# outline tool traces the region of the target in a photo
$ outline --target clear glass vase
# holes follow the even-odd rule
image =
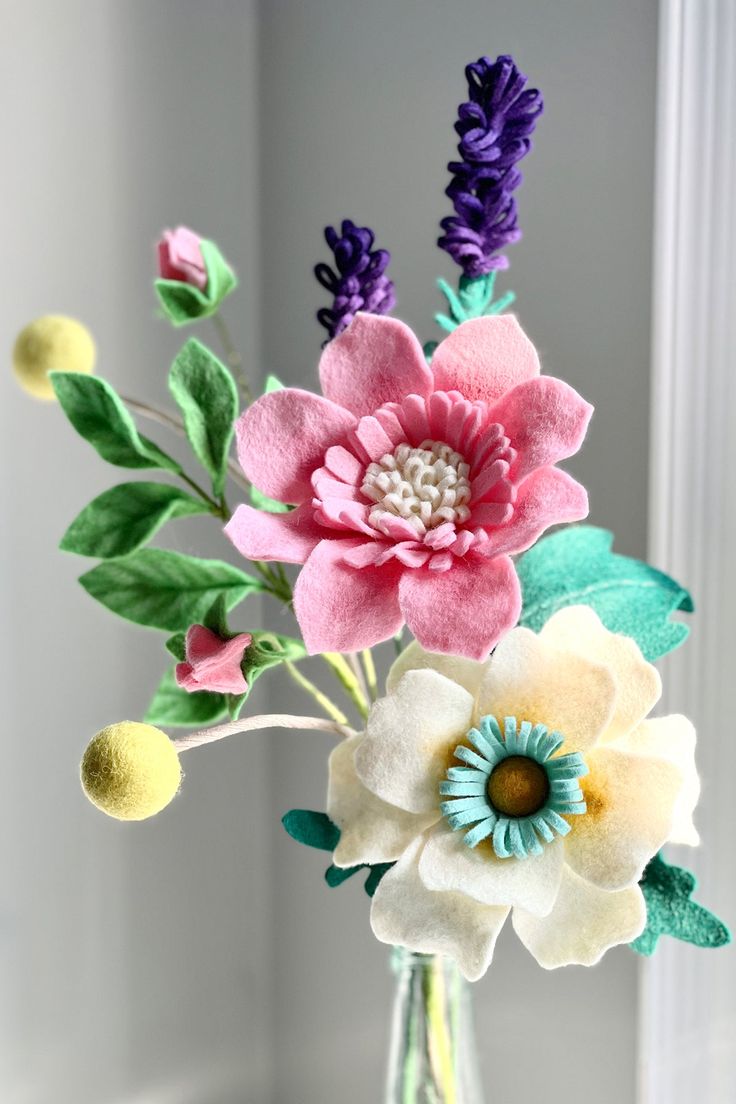
[[[397,948],[392,952],[392,965],[398,979],[394,1005],[386,1096],[386,1104],[483,1104],[469,985],[461,975],[453,961],[442,956],[418,954]]]

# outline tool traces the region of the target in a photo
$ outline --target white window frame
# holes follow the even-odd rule
[[[733,563],[736,533],[736,0],[660,0],[657,181],[655,214],[650,492],[650,559],[691,589],[697,609],[691,639],[663,664],[666,711],[682,711],[693,717],[699,730],[699,766],[704,786],[697,822],[704,842],[701,849],[671,848],[671,858],[694,870],[699,880],[698,898],[726,920],[736,921],[736,741],[733,690],[736,685],[736,567]],[[736,953],[733,948],[703,950],[663,938],[655,957],[643,965],[640,1013],[639,1098],[641,1104],[723,1104],[736,1100]]]

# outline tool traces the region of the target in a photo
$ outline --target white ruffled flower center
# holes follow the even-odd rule
[[[369,515],[370,523],[377,529],[387,534],[391,518],[399,517],[409,522],[420,539],[430,530],[446,522],[461,525],[470,518],[471,485],[469,478],[469,466],[461,455],[444,442],[426,440],[418,448],[403,443],[366,468],[361,492],[375,504]]]

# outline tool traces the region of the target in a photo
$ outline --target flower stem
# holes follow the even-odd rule
[[[212,513],[223,520],[228,521],[230,517],[229,509],[224,499],[219,503],[214,499],[197,483],[182,471],[177,473],[179,477],[207,503]]]
[[[356,734],[351,728],[332,719],[279,714],[265,714],[225,723],[178,736],[171,741],[178,753],[235,735],[272,728],[285,728],[299,730],[315,730],[331,733],[343,738],[349,737]]]
[[[353,704],[362,718],[366,718],[368,713],[368,704],[360,689],[354,674],[346,660],[340,653],[332,652],[324,652],[321,657],[330,668],[341,684],[346,694]]]
[[[347,724],[347,718],[333,702],[290,661],[286,661],[284,665],[290,676],[305,692],[309,694],[332,720],[340,724]]]
[[[378,693],[377,686],[377,679],[375,666],[371,648],[366,648],[361,653],[361,658],[362,662],[368,689],[368,695],[371,701],[375,701]]]
[[[178,435],[186,439],[187,435],[183,422],[175,416],[152,405],[126,396],[120,396],[122,401],[135,413],[170,429]],[[250,484],[244,476],[235,460],[228,459],[228,476],[244,490],[250,490]]]
[[[249,381],[244,371],[242,359],[235,345],[228,328],[221,314],[218,311],[211,316],[213,324],[224,351],[227,362],[236,379],[246,405],[250,405],[253,401],[253,396]]]

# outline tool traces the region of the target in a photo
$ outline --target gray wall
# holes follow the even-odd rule
[[[444,163],[453,155],[453,110],[463,95],[462,66],[482,53],[510,51],[545,92],[547,108],[519,202],[525,235],[498,286],[515,287],[521,319],[542,350],[546,368],[568,379],[599,407],[587,446],[570,467],[590,488],[594,520],[616,530],[621,551],[645,552],[649,302],[656,4],[534,3],[270,0],[259,6],[234,0],[77,0],[4,3],[0,61],[5,223],[1,339],[6,349],[25,320],[50,309],[77,314],[91,323],[101,345],[100,371],[122,388],[164,401],[164,370],[179,340],[155,319],[150,289],[151,243],[160,227],[186,221],[224,243],[241,276],[242,290],[227,313],[250,365],[313,386],[321,334],[312,316],[322,297],[309,271],[325,254],[320,228],[345,216],[373,225],[392,252],[402,314],[426,338],[433,337],[434,275],[455,275],[434,244],[437,220],[446,212]],[[158,637],[116,622],[86,599],[74,581],[83,563],[56,554],[53,546],[73,514],[96,492],[129,476],[105,467],[63,424],[57,411],[30,403],[4,374],[0,374],[0,453],[4,468],[0,549],[6,631],[0,640],[7,717],[1,831],[4,875],[0,899],[3,1024],[0,1097],[12,1104],[191,1104],[373,1102],[380,1099],[391,989],[386,950],[369,935],[366,898],[357,884],[328,892],[321,879],[324,862],[282,836],[277,817],[292,805],[321,807],[329,740],[283,733],[192,753],[184,795],[160,821],[125,830],[86,807],[76,788],[76,760],[89,734],[113,719],[139,716],[163,665]],[[628,951],[613,952],[599,968],[546,974],[505,934],[489,977],[476,987],[480,1041],[490,1098],[520,1104],[536,1097],[587,1102],[592,1083],[602,1104],[633,1100],[637,965]],[[182,546],[228,555],[217,533],[189,521],[170,531]],[[270,692],[271,705],[306,708],[281,685]],[[537,1034],[534,1062],[521,1042]]]
[[[512,270],[499,276],[498,288],[514,287],[520,319],[541,349],[545,369],[570,381],[599,408],[582,453],[568,465],[590,489],[592,520],[616,531],[618,549],[643,556],[646,545],[650,268],[657,5],[633,0],[607,5],[578,0],[495,2],[477,0],[347,3],[343,0],[272,0],[262,8],[262,160],[265,294],[262,319],[264,365],[291,382],[314,386],[320,331],[312,316],[324,294],[308,277],[313,262],[326,256],[320,228],[345,216],[372,226],[392,253],[401,314],[426,339],[438,336],[431,319],[440,302],[432,281],[437,274],[457,279],[452,264],[435,246],[438,219],[448,212],[445,164],[454,153],[452,123],[464,90],[463,65],[484,53],[510,52],[545,93],[546,107],[519,199],[524,238],[511,252]],[[356,883],[328,893],[320,883],[321,861],[301,854],[288,839],[276,838],[279,966],[276,995],[277,1036],[283,1044],[277,1069],[277,1101],[318,1104],[328,1079],[335,1099],[367,1104],[379,1098],[389,992],[386,949],[375,944],[368,928],[366,898]],[[507,930],[488,978],[476,986],[479,1040],[489,1099],[521,1104],[542,1097],[584,1104],[594,1084],[599,1104],[633,1101],[636,1033],[636,960],[628,950],[613,951],[598,968],[543,972]],[[320,807],[325,773],[312,741],[276,742],[274,757],[284,789],[283,806]],[[535,1037],[535,1058],[528,1061],[529,1033]],[[325,1054],[335,1053],[326,1074]]]

